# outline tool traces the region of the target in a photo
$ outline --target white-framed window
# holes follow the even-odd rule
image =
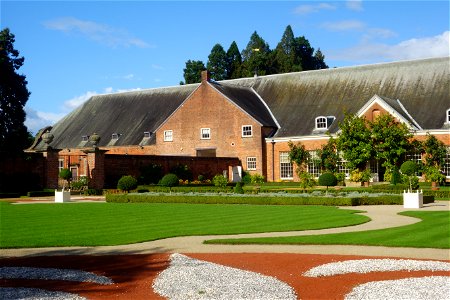
[[[173,130],[165,130],[164,133],[164,141],[168,142],[169,141],[173,141]]]
[[[89,136],[88,135],[84,135],[83,134],[82,139],[83,142],[87,142],[89,140]]]
[[[320,167],[318,162],[319,158],[317,151],[313,150],[314,151],[309,151],[310,157],[307,162],[307,171],[312,175],[316,178],[320,176]]]
[[[444,165],[443,163],[442,170],[443,172],[446,177],[450,177],[450,147],[447,147],[447,150],[446,155],[444,161]]]
[[[422,153],[415,151],[409,151],[411,152],[407,152],[406,157],[407,161],[408,160],[414,161],[417,165],[421,166],[422,164]],[[422,176],[422,172],[416,172],[416,176]]]
[[[446,123],[450,123],[450,109],[447,109],[446,114]]]
[[[343,157],[343,153],[341,151],[339,154],[339,159],[337,163],[338,173],[343,173],[345,174],[345,178],[349,178],[350,176],[350,170],[347,163],[347,159],[346,161]]]
[[[147,131],[145,131],[144,134],[144,138],[150,138],[152,134],[151,132]]]
[[[293,179],[293,166],[289,158],[289,152],[280,152],[280,179]]]
[[[318,116],[320,117],[316,117],[315,122],[316,129],[327,129],[327,118],[323,116]]]
[[[247,157],[247,170],[256,170],[257,166],[257,164],[256,157]]]
[[[252,137],[252,125],[243,125],[242,128],[242,137]]]
[[[113,133],[111,137],[112,140],[118,140],[120,135],[117,133]]]
[[[201,128],[200,133],[200,138],[203,139],[210,139],[211,137],[211,135],[210,128]]]
[[[61,171],[64,167],[64,159],[58,159],[58,171],[61,172]]]

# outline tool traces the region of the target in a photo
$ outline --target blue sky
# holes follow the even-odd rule
[[[0,2],[0,15],[1,29],[8,27],[16,37],[15,47],[25,59],[25,65],[18,71],[26,76],[31,95],[26,106],[28,129],[34,133],[44,126],[51,125],[93,95],[121,91],[178,85],[183,78],[183,69],[188,59],[201,60],[206,64],[208,55],[215,44],[220,43],[226,51],[235,40],[240,50],[244,49],[255,29],[273,50],[279,41],[287,25],[291,25],[296,36],[304,35],[315,49],[320,48],[324,55],[326,63],[331,67],[337,67],[433,57],[449,56],[449,1],[443,1],[98,1],[4,1]]]

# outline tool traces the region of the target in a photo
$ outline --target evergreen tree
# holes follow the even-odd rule
[[[245,77],[249,77],[255,75],[263,75],[270,74],[271,72],[270,49],[268,43],[266,43],[264,39],[259,36],[256,31],[251,35],[250,40],[246,48],[242,51],[243,65],[243,71],[241,75]]]
[[[7,27],[0,32],[0,117],[0,152],[11,154],[18,154],[29,145],[28,132],[24,123],[26,115],[24,109],[25,104],[28,100],[30,94],[27,88],[26,76],[16,73],[24,62],[24,57],[19,57],[19,51],[14,48],[15,37]]]
[[[193,83],[197,83],[201,82],[201,72],[206,69],[204,64],[202,61],[188,60],[186,63],[186,68],[182,71],[184,71],[184,75],[185,83],[188,84]]]
[[[235,41],[233,41],[228,50],[226,54],[227,56],[227,79],[232,79],[241,78],[242,58],[237,45]]]
[[[288,72],[301,71],[301,56],[296,51],[294,34],[290,25],[289,24],[286,28],[281,40],[278,44],[275,50],[275,59],[276,73],[284,73]]]
[[[210,54],[208,57],[207,68],[210,73],[212,78],[218,81],[219,80],[227,79],[227,55],[224,50],[222,46],[220,44],[216,44],[212,49]]]
[[[313,56],[314,52],[314,48],[312,48],[309,42],[304,36],[300,36],[300,37],[295,38],[295,50],[297,54],[301,57],[301,64],[302,70],[314,70],[315,68],[315,61]]]
[[[314,69],[318,70],[319,69],[327,69],[328,67],[328,66],[325,62],[325,57],[321,51],[320,48],[318,48],[314,55]]]

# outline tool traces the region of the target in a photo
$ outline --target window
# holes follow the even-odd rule
[[[152,134],[153,133],[147,131],[145,132],[144,133],[144,138],[150,138]]]
[[[293,179],[293,167],[291,162],[289,158],[289,153],[287,152],[280,152],[280,178],[283,179]]]
[[[421,166],[422,164],[422,154],[419,152],[413,151],[406,153],[406,159],[409,160],[414,161],[417,165]],[[416,176],[422,176],[422,172],[416,172]]]
[[[446,123],[450,123],[450,110],[449,108],[446,112]]]
[[[443,172],[446,177],[450,177],[450,147],[448,147],[447,150],[446,157],[445,155],[444,163],[442,169]]]
[[[85,135],[82,136],[82,141],[85,142],[87,142],[89,138],[89,136]]]
[[[242,137],[251,137],[252,135],[252,125],[246,125],[242,126]]]
[[[164,141],[173,141],[173,131],[171,130],[168,130],[164,131]]]
[[[315,118],[316,125],[316,129],[326,129],[327,127],[327,118],[322,116]]]
[[[58,169],[60,173],[61,171],[64,167],[64,159],[59,159],[58,162]]]
[[[119,134],[117,133],[113,133],[111,139],[114,140],[118,140],[119,138]]]
[[[201,139],[210,139],[210,128],[201,128]]]
[[[337,164],[338,169],[338,173],[343,173],[345,174],[345,178],[349,178],[350,176],[350,170],[348,166],[347,167],[347,162],[343,157],[343,155],[340,151],[339,156],[339,160]]]
[[[315,178],[320,176],[319,158],[317,154],[317,151],[309,151],[310,157],[307,162],[307,172],[314,176]]]
[[[257,166],[256,161],[256,157],[247,157],[247,170],[256,170]]]

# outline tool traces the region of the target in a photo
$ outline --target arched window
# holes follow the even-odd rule
[[[320,117],[316,117],[315,121],[316,127],[316,129],[327,129],[327,118],[323,116],[318,116]]]

